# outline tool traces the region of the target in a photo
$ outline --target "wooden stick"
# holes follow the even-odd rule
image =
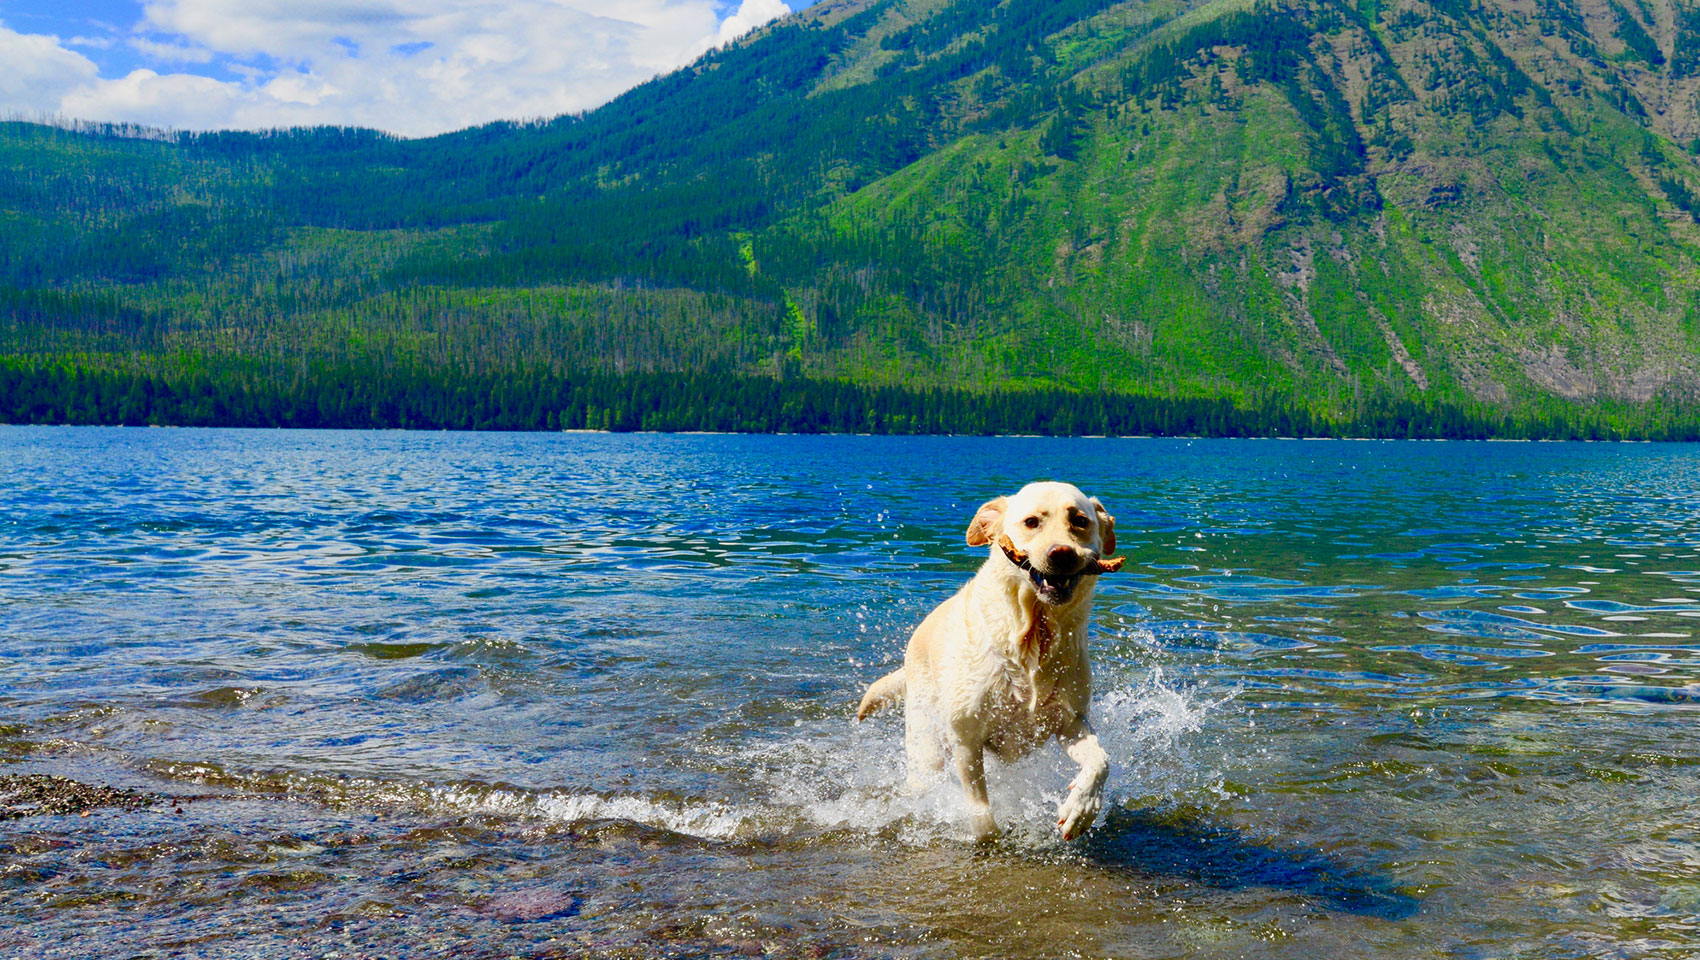
[[[999,533],[998,544],[1009,559],[1018,566],[1025,566],[1029,560],[1028,554],[1017,549],[1006,533]]]
[[[1019,567],[1028,567],[1029,555],[1015,547],[1006,533],[999,533],[998,545],[1012,562]],[[1098,558],[1091,567],[1084,572],[1090,575],[1100,575],[1119,571],[1126,561],[1125,557]]]

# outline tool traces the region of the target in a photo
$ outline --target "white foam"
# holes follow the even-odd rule
[[[389,805],[563,823],[614,818],[715,841],[768,837],[807,837],[839,831],[877,835],[916,845],[967,839],[969,814],[955,775],[947,773],[916,793],[907,789],[902,712],[890,711],[859,725],[839,716],[798,723],[773,739],[753,745],[706,744],[703,749],[741,771],[740,802],[723,799],[682,799],[563,790],[529,790],[482,783],[427,784],[416,781],[237,773],[201,765],[173,765],[163,772],[184,779],[239,784],[345,803]],[[1199,691],[1169,683],[1160,670],[1123,666],[1136,680],[1100,675],[1101,692],[1090,710],[1095,728],[1112,761],[1105,808],[1117,803],[1141,804],[1219,787],[1213,764],[1192,757],[1192,747],[1209,741],[1205,720],[1233,696],[1210,699]],[[1056,845],[1055,811],[1077,769],[1054,742],[1013,764],[989,761],[986,774],[995,815],[1009,840],[1036,846]]]
[[[800,729],[788,740],[745,750],[740,756],[767,790],[772,808],[761,815],[768,829],[782,832],[840,830],[885,834],[911,844],[963,839],[968,836],[968,811],[960,787],[948,772],[920,793],[907,792],[902,717],[895,711],[858,726],[835,720]],[[1122,801],[1145,802],[1196,788],[1210,789],[1219,778],[1211,765],[1195,762],[1187,747],[1203,729],[1207,715],[1233,697],[1208,699],[1196,691],[1168,684],[1159,669],[1133,686],[1112,686],[1091,708],[1094,725],[1112,763],[1105,806]],[[1055,812],[1077,768],[1054,743],[1013,764],[988,762],[987,779],[993,807],[1007,838],[1036,845],[1056,843]]]
[[[523,818],[538,817],[561,823],[609,819],[625,820],[688,835],[715,840],[728,840],[747,832],[753,813],[729,804],[714,802],[665,802],[635,795],[617,796],[551,791],[533,792],[473,785],[429,787],[425,804],[432,809]]]
[[[606,798],[590,794],[549,794],[538,799],[537,808],[543,815],[562,822],[574,822],[591,819],[624,819],[702,838],[721,840],[731,839],[743,832],[751,817],[733,805],[713,802],[694,804],[666,804],[636,796]]]

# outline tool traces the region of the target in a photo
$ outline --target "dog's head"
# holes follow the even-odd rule
[[[1115,550],[1114,519],[1097,499],[1089,497],[1070,484],[1050,482],[1028,484],[1013,496],[996,498],[981,506],[967,529],[966,540],[971,547],[997,543],[1004,536],[1026,562],[1001,551],[1006,561],[1026,574],[1042,601],[1052,604],[1068,603],[1083,578],[1095,573],[1097,560]]]

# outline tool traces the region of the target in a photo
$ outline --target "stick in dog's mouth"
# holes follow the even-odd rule
[[[1006,533],[1000,533],[997,541],[999,546],[1011,563],[1033,575],[1037,574],[1030,562],[1030,558],[1028,554],[1016,548]],[[1119,556],[1104,558],[1096,558],[1081,571],[1073,576],[1099,575],[1119,571],[1126,561],[1126,557]]]

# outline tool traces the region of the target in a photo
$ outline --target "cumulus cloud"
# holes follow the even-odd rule
[[[0,112],[11,114],[52,113],[57,109],[58,101],[70,91],[98,79],[97,65],[81,54],[65,48],[57,36],[20,34],[0,24],[0,63],[7,65],[0,72]]]
[[[743,0],[735,13],[722,22],[711,43],[712,46],[722,46],[765,24],[790,12],[789,6],[779,0]]]
[[[342,124],[374,127],[416,137],[498,119],[543,117],[591,108],[658,73],[667,71],[791,11],[782,0],[745,0],[728,12],[713,0],[143,0],[141,21],[125,43],[155,69],[136,69],[120,77],[99,77],[95,64],[54,37],[16,34],[0,26],[0,60],[12,68],[0,74],[0,107],[95,120],[129,121],[197,129],[226,127],[255,128],[310,124]]]
[[[100,80],[69,91],[62,100],[58,112],[69,118],[131,122],[154,126],[209,128],[220,126],[243,93],[234,85],[191,74],[160,74],[148,69],[138,69],[116,80]]]

